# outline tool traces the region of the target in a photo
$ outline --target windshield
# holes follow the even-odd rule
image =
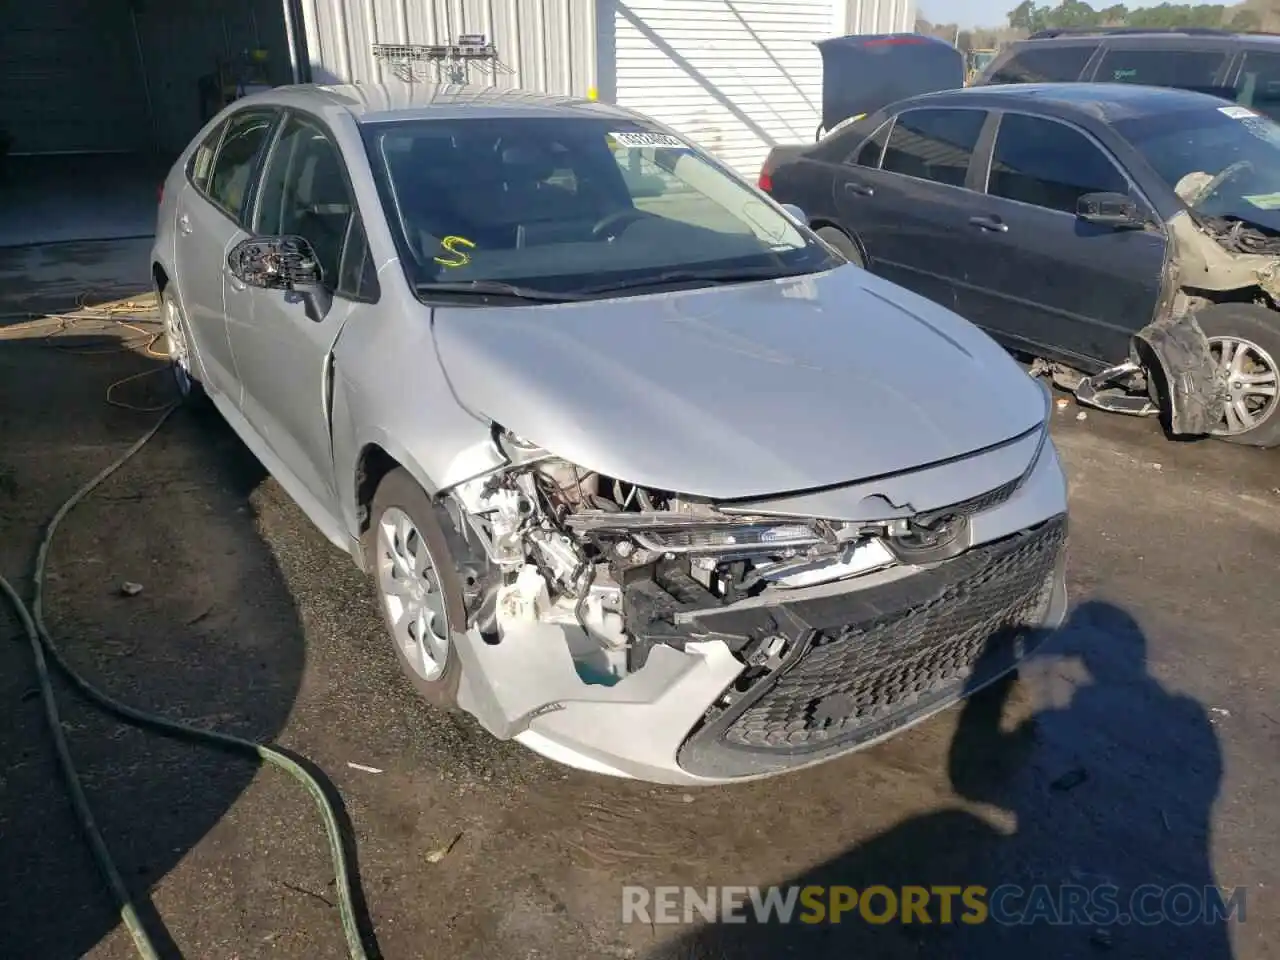
[[[420,293],[481,292],[591,294],[669,282],[696,283],[703,273],[709,282],[813,272],[839,264],[807,230],[800,229],[786,213],[675,136],[629,121],[592,117],[491,118],[372,122],[366,125],[365,138],[381,196],[411,283]]]
[[[1115,122],[1115,129],[1131,143],[1195,213],[1206,218],[1227,218],[1245,221],[1271,230],[1280,231],[1280,125],[1242,106],[1226,105],[1152,115]]]

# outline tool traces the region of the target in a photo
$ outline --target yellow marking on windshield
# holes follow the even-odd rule
[[[469,263],[471,259],[468,254],[456,248],[460,246],[469,249],[474,249],[476,245],[473,241],[461,236],[452,235],[444,237],[440,246],[448,253],[453,255],[454,259],[449,259],[439,256],[434,257],[434,262],[446,267],[454,268],[463,266]]]
[[[1273,193],[1269,194],[1245,196],[1241,199],[1262,210],[1269,210],[1280,209],[1280,193]]]

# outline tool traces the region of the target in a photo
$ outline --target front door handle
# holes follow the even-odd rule
[[[194,231],[189,217],[187,214],[183,214],[178,217],[177,224],[180,231],[184,234],[190,234]]]
[[[997,216],[975,216],[970,218],[968,222],[972,226],[988,231],[1002,233],[1008,233],[1009,226]]]
[[[874,196],[874,188],[861,183],[850,181],[844,184],[844,189],[846,193],[869,197]]]

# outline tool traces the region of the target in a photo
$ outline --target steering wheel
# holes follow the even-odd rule
[[[633,223],[648,216],[645,212],[630,207],[607,214],[594,224],[591,231],[592,238],[597,240],[603,238],[614,239],[622,233]]]

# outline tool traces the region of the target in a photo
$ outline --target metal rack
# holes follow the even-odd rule
[[[482,34],[459,35],[452,43],[437,44],[378,43],[371,45],[374,58],[389,65],[396,76],[406,82],[432,81],[455,84],[466,84],[472,81],[470,74],[473,67],[492,78],[501,73],[514,72],[500,61],[495,45]]]

